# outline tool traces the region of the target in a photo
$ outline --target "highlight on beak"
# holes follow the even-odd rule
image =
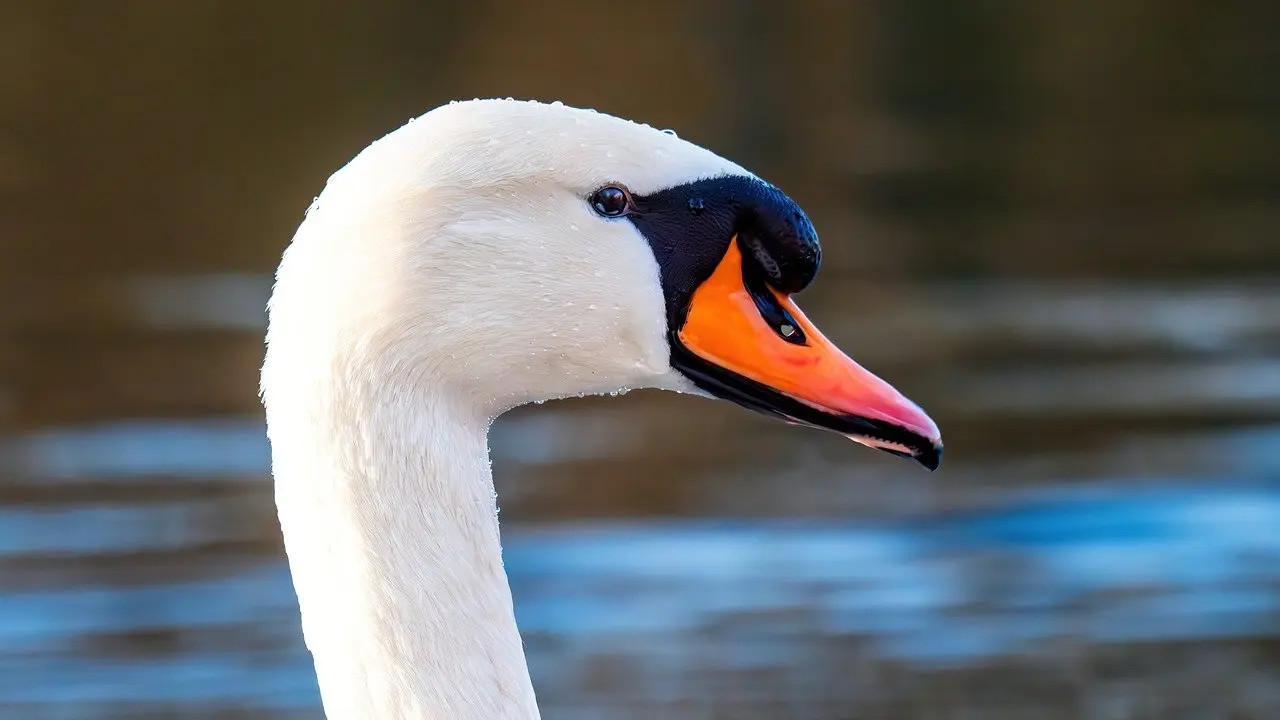
[[[712,275],[694,292],[683,324],[672,333],[673,364],[703,390],[757,411],[794,423],[834,431],[869,447],[914,459],[932,471],[939,466],[943,447],[938,427],[923,410],[882,379],[857,364],[819,332],[789,297],[768,286],[762,272],[745,263],[736,237]]]

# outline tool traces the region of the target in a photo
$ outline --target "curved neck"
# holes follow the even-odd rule
[[[305,640],[314,657],[326,714],[333,719],[355,718],[528,720],[539,717],[501,557],[496,505],[487,449],[488,419],[458,412],[444,401],[396,391],[396,384],[366,381],[349,390],[296,386],[284,394],[267,387],[268,421],[279,514],[302,617]]]

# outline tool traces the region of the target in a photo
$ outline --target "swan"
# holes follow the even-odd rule
[[[649,387],[722,398],[790,423],[827,429],[936,469],[943,451],[938,427],[918,406],[841,352],[804,316],[791,297],[812,282],[822,259],[817,235],[807,215],[783,192],[741,166],[667,131],[586,109],[516,100],[478,100],[441,105],[372,143],[330,177],[281,257],[271,295],[261,382],[279,523],[325,713],[330,718],[525,720],[539,716],[503,564],[486,432],[497,415],[525,403]]]

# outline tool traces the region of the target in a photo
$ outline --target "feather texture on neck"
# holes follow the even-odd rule
[[[653,249],[631,223],[597,216],[586,200],[597,187],[625,178],[633,191],[648,192],[694,179],[746,171],[704,149],[646,126],[579,109],[516,102],[480,101],[440,107],[374,143],[331,177],[283,256],[271,301],[262,383],[280,519],[302,614],[305,640],[314,655],[326,710],[331,718],[526,720],[538,717],[502,561],[485,432],[498,413],[529,401],[644,387],[691,391],[693,386],[671,368],[664,294]]]
[[[301,609],[305,641],[313,654],[327,714],[332,718],[433,718],[527,720],[538,716],[502,562],[495,500],[486,444],[487,418],[372,369],[352,367],[352,383],[326,389],[296,384],[297,396],[272,418],[273,467],[280,518]]]

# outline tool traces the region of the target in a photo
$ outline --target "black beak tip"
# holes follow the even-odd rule
[[[929,445],[913,458],[930,471],[936,471],[941,463],[943,451],[943,445],[939,443]]]
[[[929,470],[935,472],[940,465],[943,448],[941,443],[933,444],[921,444],[915,451],[910,451],[887,448],[879,448],[885,452],[903,458],[914,460]]]

